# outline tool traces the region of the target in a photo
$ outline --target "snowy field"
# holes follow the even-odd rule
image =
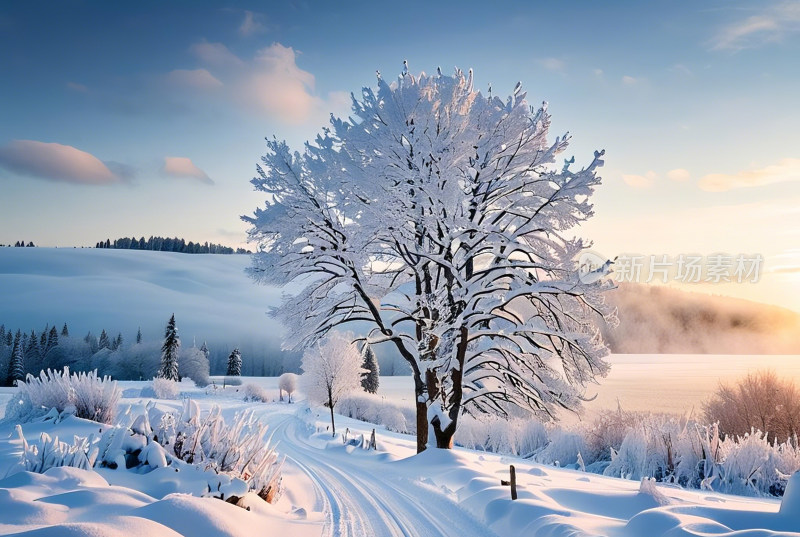
[[[250,512],[216,499],[189,496],[175,492],[192,485],[185,474],[171,474],[169,467],[138,475],[124,470],[57,468],[41,474],[17,473],[0,480],[0,534],[42,536],[243,536],[262,535],[307,536],[521,536],[525,535],[638,537],[677,536],[799,536],[800,530],[800,482],[791,483],[782,510],[778,500],[740,497],[612,478],[535,464],[525,460],[460,449],[449,452],[434,449],[413,457],[414,438],[377,428],[377,451],[364,451],[359,445],[344,444],[341,434],[349,428],[349,441],[371,433],[371,425],[337,416],[337,437],[331,438],[325,409],[310,410],[302,400],[290,405],[282,402],[244,403],[240,387],[201,390],[184,383],[181,396],[194,398],[205,412],[218,404],[226,417],[244,409],[252,409],[269,425],[273,443],[285,459],[282,497],[273,505],[249,499]],[[43,422],[23,425],[27,442],[34,442],[42,432],[67,440],[76,434],[85,435],[98,427],[91,422],[70,417],[58,424]],[[6,476],[15,464],[22,446],[10,422],[0,424],[0,476]],[[148,402],[139,396],[146,382],[124,382],[120,410]],[[405,379],[382,379],[385,394],[402,401]],[[520,499],[511,502],[509,488],[499,483],[508,477],[510,463],[516,467]],[[276,400],[276,379],[243,379],[260,384]],[[181,401],[157,401],[159,408],[178,409]]]

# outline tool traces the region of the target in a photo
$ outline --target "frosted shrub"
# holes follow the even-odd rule
[[[362,392],[347,394],[340,399],[337,405],[337,412],[345,416],[367,422],[384,426],[391,431],[410,434],[415,432],[415,409],[410,407],[404,407],[388,401],[377,395]]]
[[[297,390],[298,382],[298,375],[291,373],[284,373],[278,378],[279,395],[281,402],[283,399],[283,394],[285,391],[288,397],[288,402],[292,403],[292,394]]]
[[[90,452],[89,441],[85,438],[76,438],[76,442],[72,445],[59,441],[58,437],[52,438],[46,433],[42,433],[38,443],[28,444],[23,435],[21,426],[17,424],[16,429],[22,443],[23,452],[19,465],[23,471],[42,473],[53,467],[74,467],[87,470],[92,467],[97,450]]]
[[[250,410],[236,414],[231,424],[226,423],[217,405],[206,416],[202,416],[196,403],[189,399],[184,402],[182,414],[175,421],[175,438],[169,443],[175,456],[189,463],[202,464],[216,472],[240,478],[248,485],[249,490],[254,491],[266,501],[273,502],[280,488],[281,464],[277,455],[264,439],[268,427],[259,421]]]
[[[159,399],[166,399],[171,400],[178,399],[180,393],[178,383],[170,379],[159,377],[155,377],[152,382],[152,388],[156,398]]]
[[[66,366],[62,371],[49,370],[41,372],[39,377],[28,375],[25,381],[18,384],[19,388],[17,394],[9,401],[6,411],[6,419],[20,423],[33,420],[41,416],[54,407],[59,413],[66,411],[78,417],[109,424],[113,422],[121,392],[116,382],[107,377],[98,377],[96,371],[85,373],[70,373]]]
[[[630,479],[639,480],[643,477],[649,477],[650,473],[648,470],[648,440],[642,427],[636,427],[629,430],[622,442],[618,453],[611,449],[611,462],[604,472],[604,475],[619,477],[626,479]]]
[[[244,401],[259,402],[268,402],[270,399],[269,394],[261,387],[255,384],[249,383],[244,386],[243,390],[244,392]]]
[[[167,379],[160,377],[155,377],[152,382],[153,394],[156,399],[177,399],[180,394],[180,390],[178,387],[178,383],[173,380]]]
[[[195,401],[186,400],[180,415],[159,410],[152,404],[138,414],[132,414],[129,409],[121,419],[129,424],[102,428],[100,436],[75,437],[73,444],[68,444],[43,434],[39,442],[28,445],[22,435],[21,426],[17,429],[23,444],[23,454],[17,469],[38,472],[57,466],[70,466],[86,469],[100,466],[115,469],[128,469],[140,474],[168,466],[178,471],[190,465],[203,473],[208,485],[201,491],[190,491],[195,494],[229,500],[240,497],[249,491],[255,492],[267,502],[275,502],[280,491],[282,462],[264,437],[268,426],[258,421],[251,412],[238,413],[229,424],[222,418],[219,407],[215,407],[203,418]]]
[[[550,435],[549,442],[532,456],[534,461],[544,464],[563,466],[577,464],[579,455],[586,451],[586,446],[582,435],[577,432],[555,428],[550,431]]]

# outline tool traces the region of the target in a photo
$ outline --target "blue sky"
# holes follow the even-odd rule
[[[331,112],[345,113],[350,92],[374,83],[375,69],[392,79],[407,58],[412,71],[473,67],[477,86],[505,95],[521,80],[532,103],[548,100],[555,134],[570,131],[577,163],[587,163],[595,148],[607,150],[604,184],[595,196],[596,218],[581,230],[602,254],[762,253],[767,272],[759,284],[696,288],[800,308],[800,104],[800,2],[611,2],[531,3],[407,2],[382,6],[374,2],[187,3],[35,2],[3,3],[0,22],[0,244],[23,239],[49,246],[90,245],[105,237],[165,235],[237,245],[243,242],[245,226],[237,219],[263,202],[248,184],[263,148],[263,138],[274,134],[296,146],[313,136]]]

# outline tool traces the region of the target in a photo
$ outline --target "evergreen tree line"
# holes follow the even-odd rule
[[[126,345],[121,333],[113,337],[104,329],[96,337],[91,331],[84,336],[72,337],[66,322],[60,330],[55,326],[46,326],[39,334],[34,329],[29,333],[0,326],[0,383],[11,387],[18,381],[24,380],[28,374],[38,375],[42,370],[50,369],[59,370],[66,366],[76,372],[97,370],[99,375],[108,375],[117,380],[144,380],[152,378],[159,373],[161,357],[159,340],[145,341],[139,329],[134,342]],[[192,378],[196,383],[203,385],[208,382],[210,350],[204,342],[200,348],[194,346],[180,350],[176,361],[178,365],[177,376]]]
[[[134,237],[117,239],[113,241],[109,239],[96,243],[96,248],[123,249],[175,252],[182,253],[205,254],[248,254],[253,252],[242,248],[233,249],[233,248],[217,244],[206,242],[203,243],[191,241],[187,242],[183,239],[173,238],[155,237],[151,236],[148,240],[143,237],[137,239]]]
[[[207,383],[209,374],[235,376],[277,376],[286,371],[298,372],[295,355],[267,353],[259,356],[260,347],[248,350],[247,361],[243,362],[243,355],[238,345],[231,352],[231,346],[223,344],[208,345],[204,340],[199,348],[195,342],[189,347],[181,347],[175,320],[170,318],[164,339],[144,339],[140,328],[129,343],[119,332],[115,335],[103,328],[98,336],[90,331],[84,336],[73,336],[66,322],[60,327],[47,325],[40,331],[13,330],[0,323],[0,385],[12,386],[15,382],[26,379],[27,374],[37,375],[44,369],[60,370],[67,365],[73,372],[86,372],[94,370],[118,380],[145,380],[158,376],[172,379],[189,377],[199,384]]]
[[[35,244],[31,241],[27,242],[23,241],[18,241],[14,243],[13,247],[35,247]],[[10,245],[0,244],[0,247],[10,247],[13,245]]]

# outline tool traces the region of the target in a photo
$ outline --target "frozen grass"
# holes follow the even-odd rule
[[[44,370],[39,377],[27,376],[26,380],[18,385],[18,391],[12,398],[6,408],[5,419],[20,423],[29,421],[43,415],[53,407],[60,413],[67,412],[81,418],[108,424],[113,422],[121,392],[116,382],[107,377],[99,378],[95,372],[70,374],[69,367],[61,371]]]

